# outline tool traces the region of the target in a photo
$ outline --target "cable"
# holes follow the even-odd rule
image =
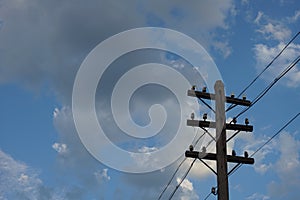
[[[200,140],[205,134],[207,132],[204,132],[196,141],[194,145],[195,147],[197,145]]]
[[[175,171],[167,184],[164,189],[160,194],[158,200],[160,200],[162,196],[166,190],[170,185],[172,181],[179,169],[186,160],[188,158],[185,157],[181,162]]]
[[[267,87],[261,94],[263,95],[258,95],[256,99],[252,105],[253,105],[262,98],[277,81],[281,78],[293,67],[299,62],[300,58],[300,56],[293,61],[294,64],[291,63],[289,67],[284,70],[273,82],[269,87]],[[291,123],[300,115],[300,112],[299,112],[291,119],[279,130],[270,138],[260,147],[253,153],[249,156],[252,157],[258,152],[273,139],[280,133]],[[243,164],[242,164],[238,163],[240,164],[235,165],[229,173],[228,176],[230,176],[236,172]],[[248,110],[249,109],[246,109],[240,113],[237,117],[239,116]],[[204,200],[208,199],[209,197],[212,193],[209,193]],[[217,188],[216,186],[215,188]]]
[[[190,171],[192,167],[197,159],[198,158],[195,158],[188,169],[185,174],[181,180],[177,185],[175,188],[175,189],[171,194],[169,198],[169,200],[172,198],[182,183],[183,182]],[[207,149],[208,147],[214,140],[212,139],[206,146]],[[205,130],[207,131],[206,128]]]
[[[298,113],[292,118],[281,128],[270,138],[261,146],[254,152],[249,156],[252,157],[258,152],[266,145],[272,140],[279,134],[289,125],[300,115],[300,112]],[[235,165],[229,173],[228,176],[230,176],[234,174],[243,164],[238,164],[236,165]],[[203,199],[206,200],[207,200],[212,193],[211,192]],[[217,185],[215,188],[217,189]],[[222,182],[221,184],[223,184]]]
[[[198,158],[195,158],[186,172],[183,177],[180,181],[175,188],[175,189],[171,194],[169,198],[169,200],[171,200],[174,195],[180,186],[187,176],[191,169],[197,159]]]
[[[251,82],[246,86],[244,90],[242,90],[238,96],[239,98],[247,89],[248,91],[248,88],[252,86],[257,79],[270,67],[273,63],[285,50],[298,36],[300,33],[299,31],[284,47],[273,59],[258,75],[254,78],[252,82]]]
[[[238,98],[246,91],[247,91],[249,87],[251,87],[254,83],[273,63],[285,50],[295,39],[299,36],[300,32],[298,32],[284,47],[272,60],[256,77],[245,87],[246,88],[242,90],[238,96]],[[235,107],[234,104],[231,104],[226,110],[226,112],[230,110],[234,107]]]
[[[300,56],[299,55],[297,59],[295,59],[294,64],[292,64],[279,75],[270,85],[257,96],[251,105],[236,116],[235,118],[239,117],[241,115],[249,109],[261,99],[273,86],[279,80],[289,71],[299,62],[300,58]],[[258,75],[238,96],[239,97],[267,70],[273,63],[283,52],[292,42],[300,33],[299,31],[292,39],[267,66],[265,67],[263,71],[259,74]],[[195,158],[179,183],[178,184],[175,189],[171,194],[169,198],[170,199],[172,198],[184,180],[187,176],[196,160]],[[159,199],[160,199],[162,195],[171,183],[177,172],[183,163],[186,159],[184,159],[180,164],[171,178],[169,182],[161,194],[160,193]],[[201,99],[200,99],[207,107],[213,111],[215,111]],[[226,110],[227,111],[232,108],[232,105]],[[211,193],[205,198],[206,200],[211,194]],[[200,140],[201,139],[198,139],[196,143]],[[239,168],[240,167],[238,167],[233,173]]]
[[[249,156],[252,157],[258,152],[266,145],[272,140],[280,133],[291,123],[300,115],[300,112],[298,113],[292,118],[279,130],[270,138],[261,146],[253,153]],[[237,171],[243,164],[238,164],[235,166],[236,168],[235,170],[231,170],[233,171],[229,174],[227,175],[231,175]],[[237,166],[239,167],[236,167]]]
[[[258,152],[273,139],[283,130],[291,123],[300,115],[300,112],[298,113],[291,119],[278,131],[268,140],[260,147],[253,153],[252,152],[251,157],[253,156]]]
[[[215,141],[216,141],[215,137],[213,137],[211,133],[206,129],[202,127],[200,127],[201,129],[205,131],[205,133],[206,133]]]
[[[216,113],[214,109],[207,103],[201,98],[198,99],[204,104],[212,111],[215,113]]]
[[[258,94],[249,107],[248,107],[243,110],[237,115],[235,117],[236,119],[248,110],[258,102],[272,87],[284,76],[300,61],[300,55],[291,63],[290,63],[288,67],[278,76],[273,80],[273,82],[268,85],[262,92]],[[231,123],[233,120],[230,122]]]
[[[293,68],[300,60],[300,56],[298,56],[293,62],[289,64],[287,68],[283,71],[274,79],[272,83],[270,83],[268,87],[267,87],[260,93],[259,93],[249,107],[246,108],[238,114],[235,118],[237,118],[247,111],[248,110],[260,100],[275,84]],[[267,141],[250,156],[251,157],[253,156],[259,151],[275,137],[285,128],[294,120],[300,115],[300,113],[299,113],[286,124],[277,132]],[[237,164],[230,172],[228,175],[229,176],[235,173],[242,165],[243,164]],[[300,33],[299,31],[294,37],[283,50],[282,50],[278,56],[276,56],[274,60],[281,54],[284,50]],[[256,80],[266,69],[264,69],[264,71],[260,73],[258,77],[243,91],[239,94],[239,96],[251,86]],[[213,193],[209,193],[206,197],[205,200],[209,198],[209,196]],[[275,61],[272,61],[267,67],[273,63]],[[232,106],[232,105],[226,110],[227,112]],[[229,123],[232,123],[233,119],[232,121]]]
[[[196,157],[191,164],[188,169],[185,173],[183,177],[179,183],[177,185],[171,194],[169,198],[169,200],[172,198],[180,186],[187,176],[191,169],[197,159]],[[198,139],[195,144],[195,147],[199,141],[208,131],[205,128],[204,132],[205,131]],[[208,147],[214,140],[212,139],[206,146],[207,149]],[[172,178],[173,179],[175,175],[173,175]],[[167,188],[169,186],[168,184]]]
[[[211,192],[203,199],[206,200],[211,196],[209,195],[213,194]]]
[[[179,170],[180,168],[186,160],[187,158],[185,157],[180,163],[179,165],[174,172],[169,181],[163,190],[160,194],[158,198],[158,200],[160,200],[164,193],[170,185],[175,176]],[[205,131],[196,141],[194,146],[198,145],[197,144],[200,140],[205,134]],[[198,132],[197,130],[196,135]]]

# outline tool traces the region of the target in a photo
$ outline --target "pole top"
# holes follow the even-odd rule
[[[216,89],[217,88],[224,87],[224,85],[222,81],[221,80],[217,80],[215,83],[214,88]]]

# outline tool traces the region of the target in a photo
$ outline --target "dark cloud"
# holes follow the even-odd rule
[[[87,2],[79,1],[48,1],[42,2],[33,0],[29,2],[15,1],[4,1],[0,9],[0,19],[4,22],[1,29],[0,48],[1,55],[0,60],[1,82],[20,82],[31,88],[41,88],[48,82],[61,99],[70,97],[74,77],[81,63],[90,50],[107,37],[129,28],[141,26],[140,18],[135,10],[135,6],[128,4],[121,5],[120,2],[100,1],[91,1]]]
[[[170,3],[158,1],[133,1],[125,3],[122,1],[95,1],[97,0],[83,1],[78,0],[72,1],[42,1],[34,0],[29,2],[21,1],[2,1],[0,9],[0,17],[2,24],[1,28],[0,47],[0,82],[4,83],[8,83],[17,81],[31,88],[39,89],[46,85],[51,87],[53,92],[62,100],[69,99],[74,78],[78,68],[83,60],[90,50],[100,42],[112,35],[125,30],[132,28],[151,25],[154,18],[150,15],[155,15],[158,20],[167,27],[175,29],[197,37],[195,38],[206,44],[206,48],[210,46],[206,41],[210,41],[209,32],[218,27],[226,27],[225,20],[232,6],[230,0],[217,2],[209,1],[202,3],[195,1],[188,4],[178,1]]]
[[[46,88],[46,94],[50,90],[62,105],[66,105],[65,110],[70,106],[73,83],[76,73],[81,63],[86,56],[98,43],[111,36],[127,29],[145,26],[161,26],[181,31],[193,37],[209,48],[213,45],[212,40],[212,31],[218,28],[226,28],[226,19],[230,14],[232,7],[232,1],[230,0],[200,2],[195,0],[188,3],[177,0],[172,2],[152,1],[140,1],[136,0],[128,2],[121,1],[95,0],[83,1],[79,0],[69,1],[62,1],[58,0],[48,1],[33,0],[29,1],[17,1],[3,0],[0,6],[0,19],[1,23],[0,34],[0,83],[18,83],[31,89],[39,91]],[[76,133],[70,110],[62,111],[53,121],[59,132],[59,143],[66,144],[70,154],[58,155],[58,161],[62,167],[59,172],[74,181],[80,186],[68,185],[65,194],[65,199],[79,199],[91,191],[95,191],[95,197],[102,198],[94,173],[105,166],[100,164],[85,150]],[[122,183],[129,183],[133,191],[140,192],[136,199],[148,196],[148,200],[154,197],[165,183],[166,177],[170,177],[171,172],[174,171],[174,166],[169,166],[164,173],[158,171],[150,174],[139,175],[123,174]],[[39,190],[48,198],[52,193],[46,187]],[[149,104],[154,100],[146,99],[143,95],[137,96]],[[121,188],[117,188],[122,194],[132,196]],[[116,194],[116,199],[123,199]],[[193,73],[186,71],[187,75]],[[108,78],[112,78],[113,72]]]

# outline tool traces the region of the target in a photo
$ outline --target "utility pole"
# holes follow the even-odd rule
[[[248,119],[245,120],[246,125],[236,124],[236,119],[232,121],[235,123],[226,123],[225,107],[225,103],[231,103],[236,105],[249,106],[251,105],[251,102],[247,100],[243,97],[242,99],[234,98],[234,94],[227,98],[225,95],[223,82],[219,80],[215,84],[214,89],[216,94],[210,94],[206,92],[206,90],[199,91],[195,91],[194,88],[192,90],[188,90],[188,96],[196,97],[200,99],[206,99],[215,100],[215,122],[206,121],[206,116],[203,121],[199,120],[187,120],[187,126],[196,126],[200,127],[204,129],[209,127],[216,129],[216,138],[213,139],[216,141],[216,154],[211,153],[207,153],[206,150],[201,152],[196,151],[192,150],[184,152],[186,157],[197,158],[203,163],[211,170],[217,175],[217,191],[215,191],[215,188],[212,188],[212,193],[218,196],[218,200],[229,200],[228,173],[227,162],[242,164],[254,164],[254,158],[248,158],[248,153],[244,152],[244,157],[240,156],[232,155],[227,155],[227,142],[231,139],[237,134],[241,131],[252,132],[254,127],[249,125]],[[215,171],[203,160],[215,160],[217,163],[217,171]],[[227,139],[226,130],[236,130],[237,132],[231,137]]]
[[[225,103],[225,99],[224,86],[223,84],[220,80],[216,82],[214,87],[215,91],[215,110],[216,132],[216,151],[217,171],[218,193],[218,199],[221,200],[228,200],[229,198],[228,186],[227,163],[227,156],[226,134],[226,130]]]

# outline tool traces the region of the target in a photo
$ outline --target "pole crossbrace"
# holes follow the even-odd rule
[[[217,175],[217,172],[204,161],[200,158],[198,159],[207,167],[215,174]]]
[[[186,151],[185,154],[186,157],[202,159],[207,160],[216,160],[217,154],[211,153],[206,153],[195,151]],[[231,163],[244,164],[254,164],[254,158],[250,158],[239,156],[226,155],[227,159],[227,161]]]
[[[208,128],[216,128],[216,122],[209,121],[197,120],[192,120],[188,119],[187,122],[187,126],[199,127]],[[248,132],[252,132],[253,130],[253,126],[249,125],[235,124],[226,123],[225,126],[226,129],[229,130],[243,131]]]

